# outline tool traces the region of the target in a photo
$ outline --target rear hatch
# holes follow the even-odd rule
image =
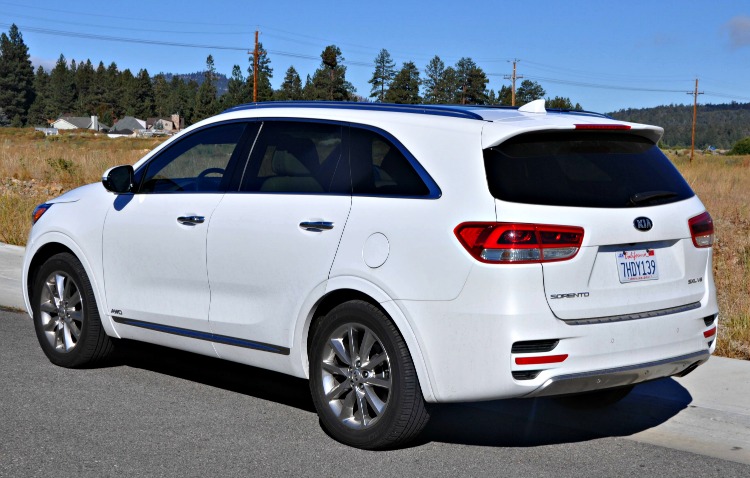
[[[583,229],[582,242],[574,255],[550,261],[542,260],[546,298],[551,309],[559,319],[585,322],[618,320],[658,315],[697,308],[707,289],[710,255],[713,226],[702,204],[676,169],[649,138],[630,131],[559,131],[537,132],[519,135],[483,151],[489,187],[496,200],[498,222],[525,224],[571,226]],[[691,231],[691,219],[697,235],[705,234],[697,248]]]

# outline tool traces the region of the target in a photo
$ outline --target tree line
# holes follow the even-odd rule
[[[54,67],[49,72],[40,66],[34,71],[27,47],[18,28],[13,24],[8,33],[0,35],[0,126],[44,125],[62,115],[83,116],[97,115],[102,123],[110,125],[118,118],[133,116],[141,118],[166,117],[177,112],[190,124],[234,106],[252,101],[256,72],[251,58],[245,71],[240,65],[234,65],[224,94],[219,95],[216,86],[217,75],[212,55],[207,56],[206,68],[200,81],[162,73],[152,76],[144,68],[134,74],[130,69],[120,70],[115,62],[105,65],[101,60],[96,66],[90,61],[69,61],[61,54]],[[257,101],[313,100],[342,101],[369,101],[395,103],[510,105],[512,92],[510,86],[502,86],[497,92],[487,87],[489,81],[486,74],[471,58],[463,57],[453,66],[448,66],[436,55],[421,73],[413,61],[404,62],[398,69],[387,50],[382,49],[375,58],[369,98],[358,96],[354,87],[346,78],[345,59],[337,45],[328,45],[322,52],[320,66],[303,80],[293,65],[288,68],[279,89],[272,88],[273,69],[268,55],[259,45]],[[540,84],[525,79],[516,90],[516,106],[545,97],[546,93]],[[567,98],[546,98],[549,108],[582,109]]]

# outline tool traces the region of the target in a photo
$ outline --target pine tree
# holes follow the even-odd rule
[[[135,81],[135,101],[134,116],[141,119],[146,119],[154,116],[154,94],[153,87],[149,73],[146,69],[141,69]]]
[[[486,104],[488,100],[486,88],[488,80],[482,69],[478,67],[474,61],[470,58],[464,57],[459,60],[456,65],[456,71],[458,90],[458,102],[462,104]]]
[[[204,80],[198,89],[193,114],[194,121],[199,121],[208,117],[212,116],[218,112],[217,91],[215,84],[215,69],[213,57],[209,55],[206,61],[206,70],[204,74]]]
[[[390,103],[411,104],[418,104],[423,101],[419,94],[419,87],[421,82],[419,70],[412,61],[404,63],[400,71],[395,76],[385,96],[385,100]]]
[[[270,60],[267,56],[267,52],[262,47],[262,43],[258,43],[258,48],[259,52],[258,57],[258,64],[259,74],[258,76],[257,101],[269,101],[273,99],[273,90],[270,79],[273,78],[273,70],[270,66]],[[253,96],[254,80],[253,62],[254,58],[250,55],[249,60],[250,64],[247,70],[248,74],[247,83],[249,90],[249,97],[252,101]]]
[[[312,99],[317,100],[340,101],[350,101],[355,90],[354,87],[345,79],[346,67],[342,64],[344,59],[339,48],[334,45],[328,45],[321,54],[322,61],[320,66],[315,72],[312,79],[311,93]]]
[[[49,76],[41,65],[36,71],[34,82],[35,99],[29,110],[27,124],[48,127],[50,121],[56,119],[57,112],[53,111],[50,101],[49,88]]]
[[[539,99],[543,99],[546,93],[540,84],[534,81],[528,80],[524,80],[516,92],[516,105],[521,106],[532,101]]]
[[[162,118],[169,116],[175,112],[172,102],[171,87],[170,83],[165,78],[164,74],[160,73],[154,76],[153,81],[154,105],[154,109],[157,117]]]
[[[230,79],[228,81],[228,92],[221,97],[222,108],[229,108],[241,104],[249,102],[247,83],[242,73],[242,68],[238,65],[234,65]]]
[[[65,57],[61,54],[50,74],[49,85],[49,103],[54,116],[72,113],[75,96],[75,86],[73,77],[68,67]]]
[[[7,36],[4,32],[0,37],[0,106],[6,114],[18,127],[27,122],[28,111],[34,100],[34,70],[31,63],[27,47],[24,42],[21,34],[16,25],[12,23]]]
[[[126,69],[119,74],[117,91],[119,92],[116,113],[118,119],[124,116],[136,116],[137,102],[137,80],[129,69]]]
[[[277,91],[276,96],[279,100],[287,101],[294,100],[299,100],[303,99],[303,90],[300,77],[296,70],[293,66],[290,66],[285,75],[284,80],[279,90]]]
[[[94,113],[94,104],[92,104],[92,93],[95,73],[91,61],[87,59],[86,63],[79,63],[78,67],[73,75],[76,88],[76,113],[80,116],[89,116]]]
[[[372,85],[370,98],[376,98],[378,102],[385,102],[386,92],[389,88],[396,75],[395,68],[395,64],[386,48],[381,50],[375,59],[375,69],[372,77],[368,82]]]
[[[425,89],[425,93],[424,102],[430,104],[444,104],[450,102],[450,99],[446,93],[445,88],[445,66],[443,61],[437,55],[430,60],[425,70],[425,78],[423,82]]]

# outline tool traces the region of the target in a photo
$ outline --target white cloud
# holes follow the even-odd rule
[[[724,25],[724,29],[728,32],[729,37],[732,48],[738,48],[750,46],[750,16],[740,15],[734,17]]]

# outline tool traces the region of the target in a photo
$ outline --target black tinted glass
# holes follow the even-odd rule
[[[394,144],[378,133],[368,130],[357,128],[350,128],[350,158],[352,170],[352,181],[355,194],[372,195],[415,196],[425,196],[429,194],[428,188],[408,160]]]
[[[215,192],[226,190],[230,178],[228,171],[230,163],[246,128],[247,123],[230,123],[197,131],[169,146],[156,157],[151,160],[147,165],[140,189],[140,193]]]
[[[518,136],[483,152],[489,188],[494,197],[505,201],[531,204],[561,206],[615,208],[656,205],[683,200],[695,194],[665,155],[648,139],[634,135],[603,133],[536,133]]]
[[[241,190],[249,192],[290,193],[351,193],[351,185],[347,161],[342,157],[343,145],[342,126],[334,124],[284,121],[267,121],[263,124],[244,175]]]

